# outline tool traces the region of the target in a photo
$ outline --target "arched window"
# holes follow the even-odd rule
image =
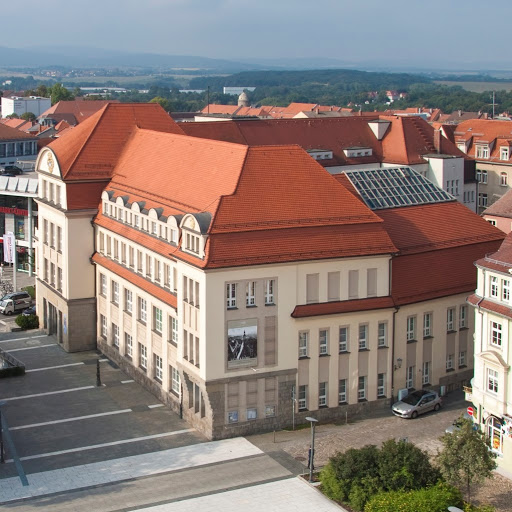
[[[503,437],[502,422],[497,418],[491,415],[486,421],[486,434],[490,442],[491,449],[497,452],[502,453],[503,449]]]

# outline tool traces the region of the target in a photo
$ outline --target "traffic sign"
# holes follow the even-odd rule
[[[474,411],[473,407],[468,407],[467,409],[467,413],[469,416],[473,416],[474,415]]]

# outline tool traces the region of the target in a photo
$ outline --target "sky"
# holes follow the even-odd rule
[[[253,58],[305,58],[326,57],[354,63],[380,61],[386,64],[451,65],[460,64],[460,68],[483,65],[509,67],[507,59],[510,37],[505,21],[500,27],[500,20],[508,20],[512,14],[512,2],[508,0],[494,0],[491,7],[479,0],[192,0],[24,0],[22,8],[14,1],[2,6],[3,25],[0,46],[25,47],[45,45],[87,46],[133,52],[191,55],[238,60]]]

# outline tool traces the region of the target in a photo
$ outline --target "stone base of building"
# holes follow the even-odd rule
[[[439,386],[444,386],[446,394],[447,393],[458,389],[462,389],[463,386],[469,386],[474,374],[473,368],[457,372],[452,372],[443,377],[439,378]]]

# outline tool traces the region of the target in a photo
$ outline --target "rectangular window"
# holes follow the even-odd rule
[[[488,368],[487,371],[487,380],[488,382],[487,389],[493,393],[498,393],[498,382],[499,376],[498,371],[494,370],[495,369]]]
[[[163,361],[161,357],[155,354],[154,356],[154,360],[155,366],[154,371],[155,375],[154,376],[157,381],[162,382],[163,376]]]
[[[498,298],[498,278],[494,276],[491,276],[490,279],[490,296],[494,298]]]
[[[180,395],[181,390],[180,377],[179,371],[175,368],[171,366],[171,389],[175,394]]]
[[[377,386],[377,396],[380,397],[384,397],[386,396],[385,383],[385,377],[386,377],[385,373],[380,373],[379,375],[378,373]]]
[[[371,268],[367,269],[367,296],[369,297],[373,297],[377,295],[377,269],[375,268]]]
[[[479,193],[478,196],[478,205],[481,207],[487,207],[488,205],[488,197],[487,193]]]
[[[119,326],[113,323],[112,324],[112,332],[113,346],[117,348],[118,350],[119,346]]]
[[[227,283],[226,286],[226,294],[227,308],[236,308],[236,298],[237,284],[235,283]]]
[[[307,408],[307,385],[303,385],[298,387],[298,409],[301,410],[306,410]]]
[[[247,417],[246,415],[248,421],[257,419],[257,408],[248,408],[246,413]]]
[[[366,398],[366,384],[367,380],[366,376],[360,376],[358,379],[358,400],[365,400]]]
[[[163,314],[161,309],[156,307],[153,307],[153,328],[156,333],[160,334],[162,333],[163,323]]]
[[[507,186],[508,182],[508,176],[506,172],[501,172],[500,175],[500,186],[504,186],[503,187]]]
[[[178,319],[175,317],[171,317],[171,339],[173,343],[177,344],[178,342]]]
[[[256,304],[256,282],[254,281],[249,281],[246,285],[246,306],[255,306]]]
[[[425,313],[423,319],[423,338],[427,338],[432,336],[432,313]]]
[[[340,301],[340,272],[328,272],[328,301]]]
[[[459,328],[466,328],[467,326],[467,306],[465,305],[461,305],[459,309]]]
[[[139,320],[143,322],[147,322],[147,301],[139,296],[138,302],[139,308],[138,314]]]
[[[455,323],[455,309],[453,308],[448,308],[447,311],[447,332],[454,331]]]
[[[62,291],[63,281],[63,272],[62,268],[58,267],[57,270],[57,287],[59,291]]]
[[[328,330],[324,329],[320,329],[322,330],[319,330],[319,353],[320,355],[324,355],[328,354]]]
[[[274,279],[270,279],[265,281],[265,304],[267,305],[271,305],[275,304],[274,299],[274,295],[275,281]]]
[[[486,159],[489,158],[489,146],[487,145],[477,145],[476,148],[476,158],[482,158]]]
[[[410,389],[414,388],[415,382],[415,366],[408,366],[406,370],[406,388]]]
[[[416,318],[415,316],[411,316],[407,318],[407,324],[406,339],[407,341],[411,341],[416,340]]]
[[[343,379],[339,380],[339,405],[347,403],[347,379]]]
[[[466,365],[466,351],[460,351],[459,354],[459,367],[465,367]]]
[[[500,159],[503,160],[508,160],[509,158],[509,147],[500,147]]]
[[[383,322],[379,322],[378,325],[378,347],[386,347],[387,345],[387,323]]]
[[[107,279],[105,275],[100,273],[100,292],[102,296],[106,297],[107,293]]]
[[[125,300],[124,310],[128,313],[132,314],[133,302],[133,295],[131,291],[129,289],[125,288],[124,292]]]
[[[112,302],[117,305],[118,303],[119,305],[119,283],[115,281],[112,281]]]
[[[308,274],[306,277],[306,303],[319,303],[319,274]]]
[[[349,332],[348,327],[340,327],[339,330],[339,352],[347,352],[348,350],[348,340]]]
[[[100,315],[100,320],[101,336],[102,338],[107,339],[108,330],[107,325],[107,320],[105,316],[104,315]]]
[[[363,324],[359,326],[359,339],[358,337],[359,345],[359,350],[364,350],[368,348],[368,326],[369,325]]]
[[[446,370],[453,370],[454,368],[454,354],[448,354],[446,360]]]
[[[57,250],[58,252],[62,252],[63,242],[63,232],[62,227],[58,226],[57,227]]]
[[[495,346],[500,347],[502,346],[502,326],[500,323],[492,321],[491,324],[491,344]]]
[[[147,370],[147,350],[146,346],[145,346],[140,343],[139,344],[139,364],[142,369]]]
[[[125,349],[126,355],[132,357],[133,355],[133,340],[131,335],[127,333],[125,333]]]
[[[430,384],[430,378],[431,362],[429,361],[425,361],[427,362],[423,362],[422,371],[422,384],[425,385]]]
[[[301,331],[303,332],[299,332],[299,358],[306,357],[308,356],[308,342],[309,332],[307,331]]]
[[[502,279],[501,283],[502,287],[502,300],[508,302],[510,299],[510,280],[506,279]]]
[[[319,407],[323,407],[327,406],[327,384],[326,382],[322,382],[320,383],[319,384]]]
[[[359,294],[359,271],[357,270],[353,270],[349,271],[349,299],[353,299],[358,298]]]

